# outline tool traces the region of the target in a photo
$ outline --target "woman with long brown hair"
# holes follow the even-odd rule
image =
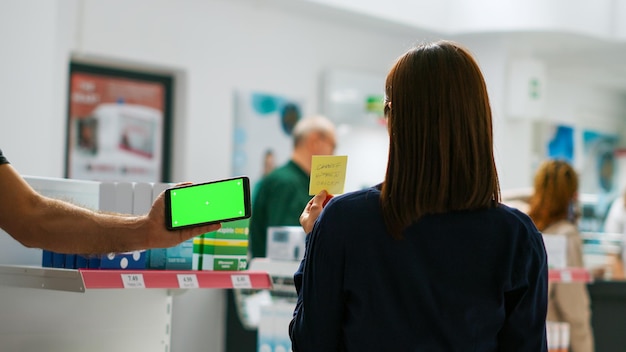
[[[302,212],[301,223],[308,234],[305,257],[294,277],[298,299],[289,331],[294,351],[533,351],[546,351],[545,321],[547,302],[547,260],[542,237],[528,216],[500,203],[499,183],[493,155],[492,117],[486,86],[478,64],[467,49],[454,42],[438,41],[417,46],[400,57],[387,75],[385,108],[389,135],[389,152],[386,176],[381,185],[333,197],[324,208],[325,192],[316,195]]]
[[[546,160],[539,166],[534,179],[534,192],[529,201],[529,215],[533,220],[540,231],[546,236],[557,235],[562,235],[566,237],[567,249],[567,267],[583,267],[582,240],[576,223],[577,217],[574,205],[577,199],[579,181],[577,173],[571,165],[565,160]],[[548,308],[547,319],[551,321],[558,321],[567,322],[570,327],[570,350],[574,352],[589,352],[594,351],[594,342],[591,324],[590,300],[586,285],[582,283],[550,283],[548,294]]]

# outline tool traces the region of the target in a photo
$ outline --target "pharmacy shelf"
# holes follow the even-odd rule
[[[178,271],[170,270],[114,270],[45,268],[33,266],[20,266],[0,265],[0,285],[33,288],[78,292],[94,289],[231,289],[268,289],[272,287],[271,279],[268,273],[263,271],[200,271],[182,270]]]
[[[0,265],[0,285],[77,292],[82,292],[93,289],[271,289],[273,285],[271,275],[265,270],[257,270],[261,265],[256,265],[255,270],[243,271],[210,271],[174,270],[115,270],[46,268],[34,266],[24,266]],[[549,269],[549,282],[592,282],[589,270],[583,268]]]
[[[592,281],[591,274],[587,269],[583,268],[566,268],[564,269],[549,269],[549,274],[548,278],[550,282],[570,283],[575,282],[579,282],[588,283]]]

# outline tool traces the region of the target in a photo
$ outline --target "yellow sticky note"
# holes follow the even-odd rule
[[[331,195],[342,194],[344,191],[347,163],[347,156],[329,156],[313,155],[312,160],[311,173],[309,191],[309,195],[314,195],[325,189]]]

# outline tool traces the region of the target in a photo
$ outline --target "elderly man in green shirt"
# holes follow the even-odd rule
[[[333,155],[336,145],[335,126],[330,120],[322,116],[313,116],[302,119],[297,123],[292,132],[294,147],[290,160],[264,177],[258,186],[252,209],[252,216],[250,222],[250,245],[252,257],[266,257],[266,250],[267,228],[274,226],[299,226],[299,217],[311,197],[308,193],[310,180],[311,160],[313,155]]]

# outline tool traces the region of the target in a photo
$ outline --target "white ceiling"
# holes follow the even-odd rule
[[[453,36],[475,40],[499,40],[504,43],[510,43],[511,51],[520,51],[544,62],[548,69],[550,76],[564,79],[569,82],[578,82],[613,91],[626,97],[626,40],[611,40],[574,33],[569,33],[549,31],[518,31],[505,32],[472,33]],[[430,36],[438,39],[449,35],[406,24],[406,20],[395,22],[388,19],[323,5],[309,1],[277,0],[265,0],[266,4],[272,2],[287,10],[306,11],[307,15],[317,16],[328,21],[343,23],[350,26],[368,28],[379,28],[391,33],[397,33],[404,36],[414,36],[425,40]]]

